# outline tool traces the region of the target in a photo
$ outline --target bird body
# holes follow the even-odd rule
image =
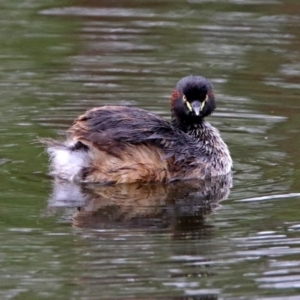
[[[48,147],[53,175],[69,181],[110,183],[159,182],[169,182],[174,180],[198,178],[203,179],[230,173],[232,162],[229,151],[217,130],[204,120],[205,116],[211,113],[215,109],[214,98],[209,81],[202,76],[188,76],[179,81],[171,99],[172,123],[167,121],[157,115],[142,109],[122,106],[106,106],[94,108],[77,118],[69,130],[66,141],[61,142],[48,139],[44,140]]]

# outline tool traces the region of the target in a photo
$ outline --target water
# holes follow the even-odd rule
[[[42,1],[33,0],[8,2],[1,0],[0,57],[0,123],[1,145],[0,150],[1,202],[0,223],[0,299],[273,299],[299,299],[300,290],[300,222],[298,209],[300,198],[299,132],[300,22],[298,1],[263,0],[233,1],[128,1]],[[168,118],[170,94],[179,78],[194,73],[212,79],[219,109],[208,120],[220,130],[231,151],[234,162],[233,187],[230,178],[199,188],[199,183],[164,185],[81,188],[52,181],[47,175],[48,160],[42,148],[36,141],[36,137],[56,137],[62,135],[77,115],[94,106],[109,104],[119,104],[139,106]]]

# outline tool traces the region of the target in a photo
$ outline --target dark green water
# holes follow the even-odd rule
[[[191,1],[48,1],[0,1],[0,134],[1,138],[0,157],[1,192],[0,197],[0,299],[279,299],[300,299],[300,163],[299,158],[300,138],[300,2],[295,0]],[[233,186],[229,192],[230,182],[217,183],[214,193],[210,188],[184,184],[169,186],[90,188],[83,190],[73,185],[56,186],[47,175],[48,162],[42,148],[36,141],[36,137],[56,137],[64,133],[77,115],[92,107],[109,104],[119,104],[139,106],[168,118],[170,94],[179,78],[193,73],[209,77],[214,85],[218,108],[209,121],[220,130],[231,151],[234,162]]]

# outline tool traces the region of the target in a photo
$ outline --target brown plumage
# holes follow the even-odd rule
[[[232,163],[228,149],[216,129],[203,119],[215,109],[215,103],[211,83],[203,77],[197,76],[188,76],[179,81],[171,98],[172,124],[160,117],[143,109],[120,106],[105,106],[92,109],[77,118],[68,132],[68,139],[64,142],[58,142],[51,140],[44,140],[48,146],[48,151],[52,160],[52,174],[67,180],[77,180],[81,182],[120,183],[170,181],[178,179],[203,178],[222,175],[229,173],[231,169]]]

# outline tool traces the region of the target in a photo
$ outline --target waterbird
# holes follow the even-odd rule
[[[205,76],[191,75],[180,79],[171,95],[170,105],[171,109],[171,123],[158,115],[140,108],[123,106],[104,106],[92,108],[77,118],[67,132],[66,140],[62,141],[47,138],[40,141],[47,145],[47,151],[50,157],[50,164],[51,174],[55,177],[68,181],[109,184],[130,183],[171,182],[175,180],[198,179],[206,179],[231,173],[232,161],[230,153],[218,130],[205,120],[216,108],[215,98],[211,82]]]

